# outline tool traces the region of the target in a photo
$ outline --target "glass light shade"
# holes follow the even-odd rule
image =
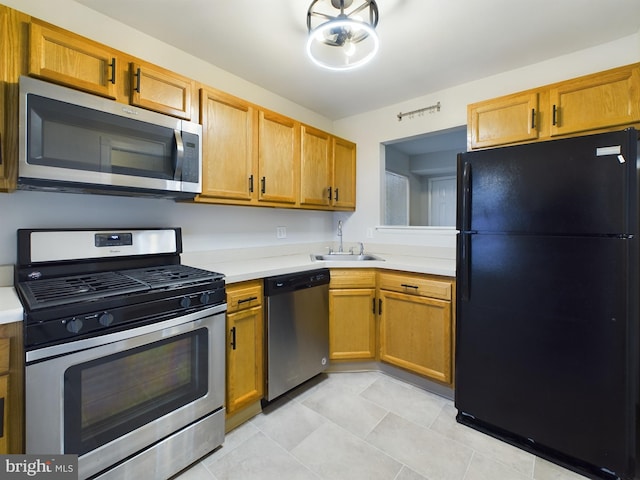
[[[310,31],[306,46],[307,55],[313,62],[321,67],[333,70],[350,70],[361,66],[370,61],[377,53],[379,46],[379,39],[373,27],[367,23],[347,18],[338,18],[326,22]]]

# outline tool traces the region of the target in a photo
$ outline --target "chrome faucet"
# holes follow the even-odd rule
[[[339,238],[339,244],[338,253],[343,253],[343,241],[342,224],[343,224],[342,220],[339,220],[337,234]]]

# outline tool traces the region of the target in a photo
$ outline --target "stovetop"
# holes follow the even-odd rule
[[[18,230],[18,261],[15,272],[15,285],[24,308],[24,333],[25,351],[106,334],[185,316],[198,312],[216,311],[226,308],[225,275],[180,264],[182,240],[180,228],[161,228],[157,229],[127,229],[105,230],[76,229],[60,230]]]
[[[26,303],[25,307],[29,310],[35,310],[90,300],[96,300],[139,292],[172,287],[180,287],[196,283],[203,283],[219,280],[224,276],[220,274],[179,264],[180,265],[163,265],[151,267],[114,271],[99,272],[19,282],[18,287]]]

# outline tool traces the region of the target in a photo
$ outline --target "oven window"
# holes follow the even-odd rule
[[[207,394],[208,358],[208,337],[206,328],[190,332],[71,367],[64,374],[64,452],[81,455],[161,417]]]

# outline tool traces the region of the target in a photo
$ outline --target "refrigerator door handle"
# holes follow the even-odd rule
[[[470,188],[471,172],[471,164],[467,162],[464,165],[463,171],[462,186],[463,191],[462,194],[462,208],[461,229],[464,231],[469,231],[471,227],[471,217],[470,213],[471,203],[471,192]]]
[[[471,252],[471,234],[460,234],[460,250],[459,248],[460,257],[459,261],[460,269],[458,273],[458,278],[460,290],[460,300],[464,301],[468,301],[470,297],[470,280]]]

